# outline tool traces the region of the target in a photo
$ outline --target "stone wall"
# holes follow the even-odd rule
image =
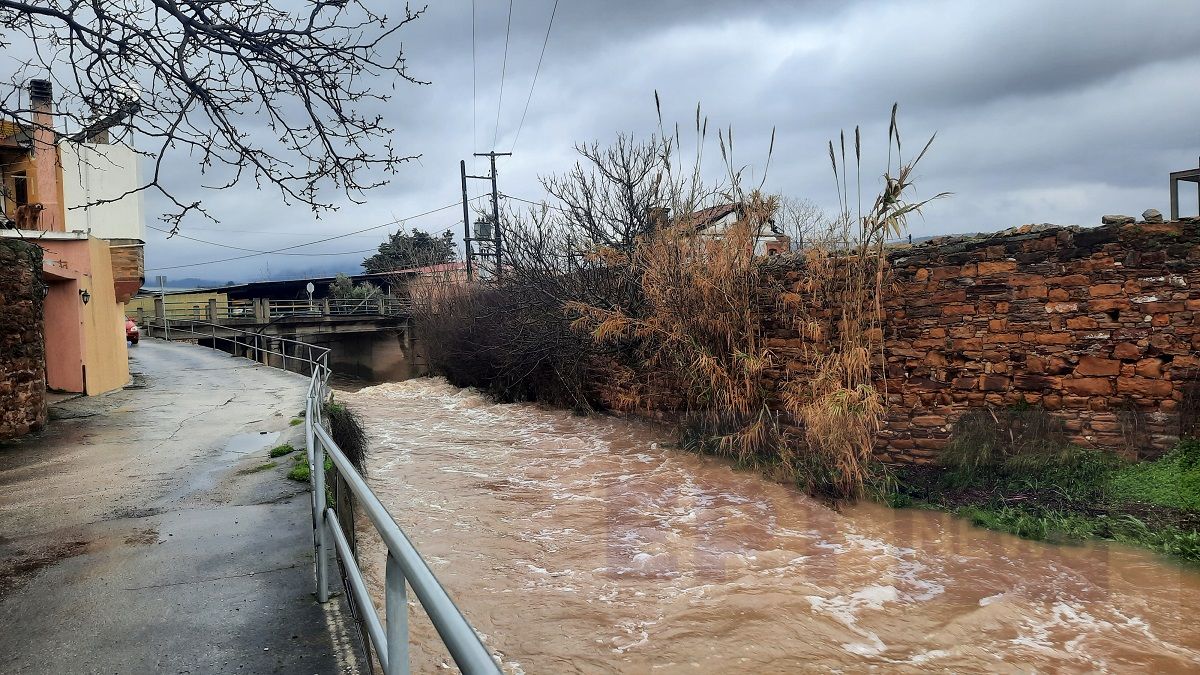
[[[42,262],[42,249],[34,244],[12,239],[0,239],[0,439],[13,438],[41,428],[45,424],[47,412],[45,393],[45,351],[43,333],[43,314],[44,284],[41,278]]]
[[[879,457],[892,462],[929,462],[948,442],[952,424],[969,408],[1037,405],[1062,419],[1071,442],[1140,456],[1155,455],[1173,446],[1183,426],[1194,424],[1200,365],[1200,222],[1107,226],[1091,229],[1028,226],[996,235],[938,241],[890,252],[894,284],[885,297],[886,388],[890,413],[879,443]],[[778,366],[771,371],[768,384],[776,387],[800,371],[798,343],[783,327],[789,323],[772,302],[765,310],[768,332]],[[802,270],[778,273],[786,288],[802,284]]]
[[[116,300],[123,303],[132,299],[144,284],[144,245],[141,241],[132,239],[110,239],[109,242],[115,288]]]

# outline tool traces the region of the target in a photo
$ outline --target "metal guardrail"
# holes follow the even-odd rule
[[[370,644],[386,675],[409,674],[407,586],[411,587],[459,669],[468,675],[501,673],[496,661],[434,575],[426,562],[332,437],[323,420],[323,404],[329,397],[329,349],[295,340],[259,334],[202,321],[153,318],[145,327],[161,330],[166,339],[200,339],[223,340],[254,350],[256,357],[275,355],[288,359],[307,364],[310,378],[305,405],[306,460],[310,469],[318,600],[323,603],[329,600],[328,559],[331,547],[342,566],[347,586],[361,612]],[[388,551],[385,568],[384,621],[379,616],[335,509],[327,503],[324,464],[327,456],[375,528]],[[272,350],[269,342],[262,344],[264,338],[281,343],[281,351]]]
[[[368,299],[349,299],[287,300],[261,299],[214,301],[188,301],[168,300],[161,303],[164,318],[178,320],[216,321],[226,319],[254,319],[260,316],[258,308],[261,302],[263,306],[262,316],[267,320],[286,317],[303,316],[395,316],[411,314],[415,305],[410,298],[377,297]],[[151,316],[146,312],[142,312],[143,317]]]

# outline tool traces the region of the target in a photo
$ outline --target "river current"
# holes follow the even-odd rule
[[[650,424],[607,417],[582,417],[532,404],[495,404],[480,394],[430,377],[337,394],[365,418],[372,441],[367,478],[508,673],[1049,672],[1183,672],[1200,670],[1200,572],[1122,545],[1058,546],[990,532],[940,513],[859,505],[836,511],[790,488],[732,468],[725,462],[666,448],[670,432]],[[454,668],[421,609],[411,611],[413,672],[434,673]],[[360,545],[367,581],[381,590],[385,549],[365,527]]]

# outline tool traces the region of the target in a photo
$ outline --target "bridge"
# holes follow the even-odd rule
[[[304,350],[313,347],[328,349],[331,368],[340,375],[370,381],[402,380],[423,372],[412,338],[413,303],[410,299],[384,296],[365,299],[280,300],[265,298],[225,301],[210,299],[202,303],[155,298],[153,316],[140,308],[134,317],[146,336],[174,340],[184,340],[256,360],[264,364],[306,374],[303,368],[313,357]]]

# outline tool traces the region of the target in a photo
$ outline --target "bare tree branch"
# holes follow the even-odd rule
[[[221,189],[250,178],[258,185],[275,185],[285,203],[307,204],[317,214],[336,208],[322,190],[332,188],[358,204],[364,191],[383,185],[381,174],[393,173],[400,164],[415,157],[397,154],[389,141],[393,132],[371,108],[391,100],[379,84],[425,84],[409,75],[395,33],[425,12],[405,7],[397,20],[375,12],[358,0],[46,0],[38,2],[0,0],[0,49],[29,56],[11,72],[12,89],[0,99],[0,115],[30,130],[37,125],[22,94],[27,80],[51,79],[57,92],[54,127],[69,134],[64,142],[82,142],[81,129],[137,105],[137,113],[115,132],[117,141],[137,136],[145,155],[155,157],[154,171],[136,191],[157,190],[173,205],[163,217],[175,231],[188,213],[208,214],[198,201],[184,200],[164,169],[186,156],[218,180],[207,188]]]

